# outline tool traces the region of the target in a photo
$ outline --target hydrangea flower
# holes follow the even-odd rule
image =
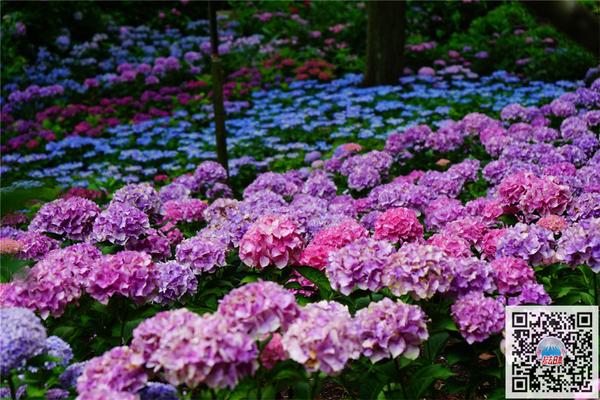
[[[500,257],[502,258],[497,258],[490,263],[494,274],[496,285],[500,294],[510,294],[517,293],[524,284],[528,283],[535,282],[535,275],[534,271],[523,259],[512,257]]]
[[[112,203],[97,217],[94,224],[92,238],[98,242],[108,241],[115,244],[125,245],[131,239],[138,239],[150,228],[148,216],[144,212],[133,206],[126,203]]]
[[[540,226],[518,223],[514,226],[506,229],[503,234],[498,240],[496,245],[497,247],[496,257],[514,257],[521,258],[534,265],[545,264],[551,264],[554,259],[554,236],[552,232]]]
[[[451,307],[451,314],[458,327],[461,334],[469,344],[483,341],[492,335],[500,333],[504,328],[504,305],[498,300],[491,297],[486,297],[482,292],[471,292],[457,300]]]
[[[22,308],[0,308],[0,325],[2,329],[0,333],[0,373],[6,377],[11,369],[22,367],[24,363],[27,359],[40,353],[45,349],[46,339],[46,332],[39,319],[29,310]]]
[[[168,384],[157,382],[148,382],[146,386],[139,392],[140,400],[178,400],[179,398],[177,389],[173,386]]]
[[[50,356],[59,359],[56,361],[46,362],[44,366],[48,369],[51,369],[58,365],[65,367],[69,364],[73,357],[73,352],[70,345],[58,336],[50,336],[46,339],[45,348],[45,353]]]
[[[462,295],[472,291],[483,292],[492,292],[495,288],[493,272],[490,265],[486,262],[473,257],[462,257],[458,258],[450,258],[449,261],[452,271],[453,277],[449,291],[454,294]]]
[[[394,251],[393,245],[386,241],[380,241],[368,238],[361,238],[348,244],[341,248],[330,253],[326,270],[326,274],[334,290],[338,290],[345,295],[349,295],[355,287],[365,290],[377,291],[382,288],[382,275],[385,264]]]
[[[77,383],[77,379],[80,377],[87,362],[78,362],[72,364],[67,367],[63,373],[59,376],[59,380],[62,387],[67,389],[71,388],[75,388]]]
[[[459,200],[453,199],[446,197],[441,197],[430,202],[425,209],[425,223],[429,229],[439,229],[449,222],[453,221],[464,215],[465,211],[464,208]]]
[[[413,210],[406,208],[400,207],[390,209],[380,214],[375,222],[375,231],[374,238],[380,240],[388,240],[393,243],[400,243],[409,242],[421,239],[423,235],[423,227],[417,217],[417,215]]]
[[[198,187],[207,187],[219,182],[227,180],[227,173],[224,167],[220,164],[216,162],[212,161],[204,161],[198,166],[194,172],[193,176],[197,183]]]
[[[288,359],[287,355],[284,349],[281,341],[282,337],[280,333],[274,333],[269,341],[266,345],[261,352],[260,357],[260,362],[263,367],[267,369],[271,369],[280,361]]]
[[[284,215],[267,215],[259,219],[253,224],[249,228],[242,238],[239,244],[239,256],[242,262],[247,265],[254,268],[263,268],[273,264],[278,268],[282,268],[297,261],[300,255],[303,245],[303,239],[295,223],[288,217]]]
[[[284,331],[300,313],[295,297],[291,292],[274,282],[266,281],[260,281],[247,284],[231,291],[219,302],[218,312],[228,321],[229,325],[253,337],[258,337],[264,334],[273,332],[280,328]]]
[[[197,280],[193,272],[190,268],[175,261],[167,261],[169,262],[156,263],[156,279],[157,293],[154,301],[163,305],[167,305],[176,301],[187,295],[192,295],[196,293],[197,287]]]
[[[282,196],[292,196],[297,193],[298,189],[297,185],[292,182],[282,174],[267,172],[259,175],[251,184],[246,187],[243,194],[245,199],[256,193],[267,189]]]
[[[450,235],[446,233],[436,233],[430,237],[427,241],[427,243],[440,248],[442,250],[450,257],[468,257],[472,256],[471,246],[466,240],[458,236]]]
[[[176,258],[178,262],[192,269],[193,272],[197,274],[214,272],[219,267],[226,265],[226,255],[228,248],[227,243],[221,238],[200,233],[199,235],[183,241],[176,247]]]
[[[443,293],[449,289],[453,277],[451,269],[447,260],[447,256],[440,248],[426,244],[409,243],[402,246],[400,250],[388,258],[383,273],[383,285],[387,287],[397,296],[409,294],[416,299],[428,299],[438,292]]]
[[[129,298],[137,303],[141,303],[153,298],[156,289],[157,273],[157,269],[150,256],[145,253],[133,251],[122,251],[113,255],[104,255],[95,262],[90,273],[87,291],[94,299],[104,304],[108,303],[109,298],[117,294]]]
[[[550,297],[544,289],[543,285],[536,283],[531,282],[523,285],[522,289],[518,296],[508,298],[508,305],[513,306],[525,304],[542,305],[549,305],[552,301]]]
[[[37,212],[28,229],[33,232],[37,232],[41,233],[46,232],[64,236],[69,239],[74,240],[85,240],[90,234],[92,230],[93,222],[100,212],[100,208],[92,201],[79,197],[71,197],[67,199],[58,199],[46,204]]]
[[[420,343],[428,339],[428,334],[426,326],[427,318],[425,314],[419,306],[405,304],[400,301],[394,302],[387,297],[380,301],[370,303],[368,307],[358,311],[355,318],[360,342],[362,347],[362,353],[374,363],[386,358],[395,358],[402,355],[410,359],[418,358]]]
[[[179,183],[174,182],[162,187],[159,191],[159,197],[162,203],[172,200],[181,200],[189,197],[191,193],[190,189],[184,185]]]
[[[175,386],[183,384],[193,388],[203,383],[212,388],[233,388],[241,378],[253,374],[258,366],[258,349],[253,338],[242,332],[231,329],[226,320],[218,314],[194,318],[168,331],[163,331],[158,348],[150,357],[150,362],[156,366],[154,370],[161,370],[167,382]]]
[[[17,241],[21,244],[19,252],[17,253],[17,257],[21,259],[40,260],[52,250],[60,248],[60,243],[56,240],[49,237],[43,234],[35,232],[26,232],[18,236]]]
[[[312,196],[319,197],[325,199],[330,199],[334,198],[336,194],[337,188],[334,182],[325,172],[321,171],[315,171],[309,177],[303,185],[301,189],[302,193],[308,194]]]
[[[118,203],[123,203],[134,207],[143,212],[151,215],[152,214],[158,213],[161,205],[161,201],[159,195],[151,184],[145,183],[140,184],[130,184],[123,187],[115,192],[112,199],[111,204]]]
[[[189,223],[203,220],[203,212],[208,206],[205,202],[199,199],[191,198],[185,198],[187,199],[172,200],[166,201],[162,207],[162,213],[164,214],[165,218],[174,222],[187,222]]]
[[[565,229],[557,243],[557,259],[574,267],[578,265],[587,265],[596,273],[600,272],[600,218],[591,218],[589,219],[580,221]]]
[[[330,375],[339,374],[343,369],[348,361],[359,357],[361,348],[357,333],[356,326],[346,306],[334,302],[323,301],[316,303],[312,303],[303,308],[300,315],[283,335],[282,344],[291,359],[304,365],[309,372],[321,371]]]
[[[541,227],[550,231],[554,233],[558,233],[567,227],[567,221],[563,217],[556,215],[550,214],[538,220],[536,224]]]
[[[77,379],[77,390],[80,395],[97,390],[100,388],[105,387],[114,392],[124,392],[135,393],[144,387],[148,379],[147,375],[144,369],[144,359],[142,355],[137,353],[127,346],[120,346],[112,349],[100,356],[93,358],[87,362],[80,377]]]
[[[307,265],[319,269],[323,269],[327,265],[328,257],[331,252],[344,246],[360,238],[366,238],[368,235],[368,231],[354,220],[350,219],[346,220],[338,224],[324,228],[317,233],[303,251],[300,258],[300,264]]]

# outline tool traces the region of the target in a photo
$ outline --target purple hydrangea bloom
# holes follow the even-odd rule
[[[453,221],[465,215],[466,213],[465,209],[459,200],[446,197],[440,197],[432,201],[431,201],[425,210],[425,222],[429,230],[439,229],[449,222]]]
[[[18,237],[24,233],[24,231],[10,226],[1,226],[0,229],[0,238],[7,238],[15,240],[19,238]]]
[[[220,164],[214,161],[204,161],[197,167],[193,175],[199,187],[207,187],[212,185],[218,182],[227,180],[227,173],[224,167]]]
[[[63,366],[67,366],[70,362],[73,357],[73,353],[70,345],[59,337],[55,336],[49,336],[46,340],[45,346],[45,350],[46,354],[50,356],[59,359],[56,361],[46,362],[44,366],[48,369],[51,369],[58,365]]]
[[[197,287],[197,280],[193,272],[190,268],[175,261],[170,261],[156,264],[157,275],[156,279],[157,293],[154,301],[164,305],[170,304],[180,299],[184,296],[189,294],[192,295],[196,293]]]
[[[398,296],[409,294],[415,299],[428,299],[438,292],[443,293],[449,289],[453,277],[451,267],[447,259],[447,255],[438,247],[426,244],[409,243],[402,246],[400,250],[388,258],[383,273],[383,284]]]
[[[366,189],[371,188],[380,183],[381,177],[380,173],[374,167],[366,165],[362,165],[354,168],[348,175],[348,187],[360,191]]]
[[[246,199],[253,194],[265,190],[269,190],[281,196],[292,196],[298,192],[298,186],[288,179],[282,174],[270,172],[266,172],[259,175],[251,184],[246,187],[243,194]]]
[[[171,200],[179,200],[187,198],[190,196],[191,190],[184,185],[179,183],[173,182],[161,188],[159,192],[159,197],[162,203]]]
[[[143,183],[141,184],[130,184],[123,187],[115,192],[111,203],[123,203],[128,204],[148,214],[155,214],[160,210],[161,202],[159,195],[156,191],[153,186],[147,183]]]
[[[460,257],[449,259],[452,271],[454,277],[451,283],[449,292],[460,296],[472,291],[483,292],[492,292],[495,288],[492,270],[490,266],[486,261],[480,260],[474,257]]]
[[[394,302],[387,297],[380,301],[370,303],[368,307],[358,311],[355,318],[360,342],[362,347],[362,354],[369,358],[373,363],[385,358],[395,358],[401,355],[410,359],[418,358],[420,343],[428,339],[428,334],[426,324],[427,318],[420,306],[404,304],[400,301]]]
[[[53,389],[48,389],[45,394],[46,398],[46,400],[56,400],[65,399],[69,397],[70,393],[66,390],[58,388],[51,388]]]
[[[553,263],[555,256],[553,248],[554,246],[554,235],[552,231],[534,224],[530,225],[522,223],[518,223],[514,226],[506,229],[504,234],[498,239],[496,257],[513,257],[522,258],[532,265],[549,264]]]
[[[451,307],[451,314],[465,340],[470,344],[483,341],[491,335],[499,333],[504,329],[504,306],[502,302],[491,297],[486,297],[482,292],[471,292],[457,300]]]
[[[178,400],[179,398],[177,390],[174,386],[168,384],[157,382],[148,382],[146,386],[139,392],[140,400]]]
[[[508,297],[508,305],[513,306],[525,304],[542,305],[549,305],[552,301],[550,297],[544,289],[543,285],[537,283],[529,282],[522,286],[521,292],[517,297]]]
[[[132,350],[126,346],[121,346],[112,349],[100,356],[93,358],[87,362],[80,377],[77,379],[77,390],[80,395],[83,395],[87,392],[92,392],[99,388],[105,387],[116,392],[124,392],[135,393],[144,387],[148,378],[144,368],[144,359],[142,355]]]
[[[116,244],[124,245],[131,239],[137,239],[144,235],[150,227],[149,220],[147,214],[135,207],[125,203],[113,203],[97,217],[93,227],[93,231],[92,238],[98,242],[107,241]]]
[[[580,265],[587,265],[596,273],[600,272],[600,218],[591,218],[586,220],[582,220],[565,229],[562,233],[562,235],[557,244],[557,259],[564,262],[574,267]]]
[[[317,303],[312,303],[303,308],[299,316],[282,336],[282,346],[292,359],[304,365],[309,372],[321,371],[332,376],[341,372],[348,361],[359,357],[361,346],[358,338],[356,326],[346,306],[334,302],[322,301]]]
[[[22,244],[22,246],[17,256],[22,259],[40,260],[52,250],[60,248],[60,244],[58,241],[40,233],[34,232],[25,232],[16,239]]]
[[[534,271],[523,259],[512,257],[504,257],[500,258],[497,258],[490,263],[494,274],[496,285],[500,294],[511,294],[516,293],[520,290],[522,286],[528,283],[535,283],[535,275]]]
[[[104,255],[94,263],[92,270],[89,276],[87,291],[92,297],[103,304],[107,304],[109,298],[116,294],[132,299],[135,303],[141,303],[153,298],[156,287],[156,266],[149,255],[145,253],[133,251],[122,251],[113,255]]]
[[[348,295],[357,287],[364,290],[379,291],[382,287],[382,277],[383,269],[387,260],[394,251],[393,245],[386,241],[380,241],[368,238],[361,238],[346,245],[340,249],[330,253],[326,270],[327,277],[331,283],[333,289],[338,290],[343,294]]]
[[[317,170],[311,174],[302,187],[302,193],[321,198],[330,200],[336,196],[337,187],[332,179],[323,171]]]
[[[228,248],[227,242],[221,238],[207,235],[199,235],[185,240],[178,245],[176,249],[176,258],[178,262],[192,269],[195,274],[208,273],[214,272],[219,267],[226,265],[226,255]]]
[[[146,235],[143,237],[138,239],[134,238],[129,239],[125,245],[126,250],[145,252],[151,255],[154,259],[163,260],[170,258],[172,254],[171,249],[171,242],[168,236],[166,236],[161,232],[153,228],[151,228],[146,231]]]
[[[293,293],[274,282],[266,281],[260,281],[247,284],[228,293],[219,303],[218,312],[228,321],[229,325],[253,337],[258,338],[265,334],[274,332],[280,328],[284,331],[300,313]]]
[[[600,217],[600,193],[584,193],[573,199],[567,210],[567,216],[570,221],[575,222],[584,219]]]
[[[233,191],[228,185],[223,183],[217,182],[208,189],[205,196],[209,199],[225,198],[229,198],[233,197]]]
[[[0,325],[2,328],[0,335],[0,373],[4,376],[8,375],[10,370],[16,368],[21,368],[27,359],[40,353],[45,349],[46,333],[45,329],[42,325],[40,319],[34,315],[32,311],[22,308],[2,308],[0,311]]]
[[[320,159],[322,156],[321,152],[317,151],[312,151],[305,154],[304,161],[305,163],[310,164],[315,161]]]
[[[45,232],[62,235],[71,240],[84,240],[88,237],[92,230],[93,222],[100,212],[98,205],[90,200],[75,196],[65,199],[58,199],[46,204],[37,212],[28,229],[31,231],[40,233]]]
[[[67,389],[69,388],[73,388],[77,385],[77,380],[81,375],[86,364],[86,362],[79,362],[71,364],[67,367],[63,373],[59,376],[59,380],[62,387]]]

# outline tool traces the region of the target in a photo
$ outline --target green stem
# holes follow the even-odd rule
[[[17,400],[17,395],[15,386],[13,378],[14,378],[14,376],[11,372],[8,378],[8,382],[10,390],[12,400]]]
[[[311,389],[311,399],[315,399],[317,394],[319,382],[319,374],[317,371],[314,375],[313,373],[313,385]]]
[[[398,384],[399,384],[403,395],[403,399],[407,399],[408,398],[406,393],[405,390],[404,385],[402,381],[402,375],[399,363],[397,356],[395,359],[394,357],[394,362],[398,378]]]
[[[594,276],[594,291],[595,303],[596,305],[600,305],[600,294],[598,288],[598,282],[600,279],[600,273],[595,273]]]

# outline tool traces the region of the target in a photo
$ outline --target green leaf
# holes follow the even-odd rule
[[[445,379],[454,375],[450,370],[443,366],[438,364],[431,365],[428,365],[416,371],[411,377],[411,382],[408,387],[409,394],[409,398],[420,399],[423,395],[437,379]]]
[[[299,266],[294,268],[304,277],[309,280],[317,286],[321,292],[322,297],[329,298],[333,291],[329,282],[326,276],[323,272],[318,270],[311,267]]]
[[[445,332],[441,332],[432,335],[424,344],[425,352],[428,359],[432,361],[436,358],[438,354],[445,344],[449,337],[449,334]]]
[[[10,282],[13,275],[18,273],[31,263],[27,262],[29,261],[16,259],[8,255],[0,255],[0,282],[3,283]]]

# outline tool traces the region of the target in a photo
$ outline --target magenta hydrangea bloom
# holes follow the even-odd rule
[[[345,295],[349,295],[356,287],[364,290],[379,291],[382,287],[382,276],[384,267],[388,259],[394,251],[394,247],[387,241],[380,241],[368,238],[362,238],[350,243],[339,249],[330,253],[326,270],[326,274],[330,282],[333,289],[338,290]]]
[[[388,258],[383,273],[383,285],[387,287],[397,296],[409,294],[415,299],[428,299],[438,292],[443,293],[449,289],[453,277],[451,267],[447,260],[448,256],[438,247],[426,244],[407,243],[399,251]]]
[[[500,294],[510,294],[517,293],[525,283],[535,283],[535,275],[534,271],[523,259],[512,257],[503,257],[494,259],[491,263],[496,285]]]
[[[60,247],[60,242],[43,234],[35,232],[24,232],[18,236],[17,240],[21,245],[19,252],[17,253],[17,257],[21,259],[40,260],[49,252]]]
[[[194,319],[200,318],[198,315],[184,308],[174,310],[164,311],[158,313],[154,316],[143,321],[133,330],[133,338],[130,346],[133,351],[142,355],[148,368],[155,368],[158,364],[152,358],[159,347],[161,338],[164,333],[171,331],[185,324]]]
[[[105,387],[115,392],[125,392],[134,393],[143,388],[148,379],[147,375],[144,369],[144,359],[142,355],[125,346],[112,348],[101,356],[92,359],[86,363],[81,376],[77,379],[77,390],[80,395]]]
[[[92,238],[98,242],[107,241],[112,243],[122,245],[126,244],[128,240],[140,238],[150,228],[149,221],[147,214],[135,207],[125,203],[111,203],[96,219],[93,228]]]
[[[136,239],[134,238],[129,239],[125,245],[126,250],[145,252],[151,255],[154,259],[163,260],[170,258],[172,254],[171,249],[171,239],[160,231],[153,228],[149,228],[143,238]]]
[[[260,362],[263,367],[267,369],[271,369],[280,361],[288,359],[288,357],[284,349],[281,341],[282,337],[280,333],[274,333],[271,338],[267,344],[263,349],[260,354]]]
[[[368,235],[368,231],[354,220],[347,219],[340,223],[323,229],[318,232],[303,251],[300,258],[300,264],[319,269],[323,269],[327,265],[328,257],[331,252],[344,246],[360,238],[366,238]]]
[[[133,251],[122,251],[113,255],[104,255],[94,263],[89,277],[87,291],[92,297],[103,304],[107,304],[110,297],[116,294],[129,298],[137,303],[142,303],[154,297],[156,288],[157,273],[156,266],[149,255],[145,253]]]
[[[116,191],[113,196],[111,203],[123,203],[128,204],[148,214],[153,214],[158,213],[161,205],[161,201],[159,196],[153,186],[147,183],[143,183],[141,184],[129,184]]]
[[[227,320],[229,325],[253,337],[257,338],[264,334],[274,332],[280,328],[284,331],[300,313],[295,297],[291,292],[274,282],[266,281],[260,281],[247,284],[231,291],[219,302],[218,312]]]
[[[264,268],[270,265],[274,265],[278,268],[282,268],[288,265],[296,262],[299,258],[303,245],[303,239],[297,226],[288,216],[282,215],[267,215],[260,218],[253,224],[249,228],[242,238],[239,244],[239,256],[242,262],[247,265],[254,268]]]
[[[464,239],[458,236],[452,235],[445,233],[436,233],[430,237],[427,241],[427,243],[438,247],[444,251],[448,256],[453,257],[469,257],[473,255],[472,253],[470,244]]]
[[[187,295],[192,295],[196,293],[197,287],[197,280],[193,272],[190,268],[175,261],[170,261],[156,264],[156,279],[157,293],[154,301],[163,305],[167,305],[176,301]]]
[[[410,359],[418,358],[420,343],[428,339],[428,333],[426,325],[427,317],[419,306],[405,304],[400,301],[394,302],[387,297],[380,301],[370,303],[368,307],[358,311],[355,318],[360,342],[362,347],[362,353],[374,363],[386,358],[395,358],[401,355]]]
[[[168,331],[163,331],[158,348],[150,357],[150,361],[155,366],[155,371],[161,370],[167,382],[175,386],[184,384],[192,388],[204,383],[210,388],[226,388],[233,389],[240,379],[254,373],[258,366],[258,349],[254,339],[242,332],[231,329],[226,320],[218,314],[196,317]]]
[[[400,207],[390,209],[379,215],[375,223],[375,229],[374,238],[380,240],[388,240],[393,243],[401,243],[415,241],[423,238],[423,227],[417,217],[416,211],[406,208]]]
[[[449,292],[456,295],[462,295],[472,291],[483,292],[493,292],[495,288],[493,271],[490,265],[485,261],[480,260],[474,257],[462,257],[458,258],[450,258],[449,261],[453,276]]]
[[[187,222],[189,223],[203,220],[203,212],[208,207],[207,203],[199,199],[193,198],[185,198],[187,199],[171,200],[165,202],[162,207],[162,212],[165,217],[166,218],[174,222]]]
[[[74,196],[67,199],[58,199],[46,204],[37,212],[28,229],[34,232],[46,232],[64,236],[69,239],[74,240],[85,240],[90,234],[92,230],[93,222],[100,212],[100,209],[97,204],[89,200],[79,197]]]
[[[591,218],[586,220],[582,220],[565,229],[557,244],[557,257],[560,261],[568,264],[574,267],[580,265],[587,265],[596,273],[600,272],[600,218]]]
[[[183,241],[176,247],[176,258],[178,262],[192,269],[193,272],[197,274],[214,272],[218,268],[226,265],[226,256],[228,248],[227,242],[221,238],[200,233],[201,234]]]
[[[503,229],[490,229],[483,237],[481,243],[481,247],[483,255],[488,259],[492,259],[495,258],[497,251],[497,244],[499,240],[504,234],[506,229],[502,228]]]
[[[348,361],[359,357],[361,348],[357,333],[356,326],[346,306],[334,302],[323,301],[316,303],[312,303],[303,308],[300,315],[283,335],[282,344],[291,359],[304,365],[309,372],[321,371],[330,375],[339,374],[343,369]]]
[[[469,344],[483,341],[492,335],[500,333],[504,328],[504,306],[502,302],[491,297],[486,297],[482,292],[471,292],[457,300],[451,307],[451,314],[458,327],[461,334]]]
[[[448,235],[459,237],[467,241],[477,249],[481,249],[482,241],[484,236],[488,230],[487,224],[479,217],[464,217],[448,223],[443,229],[441,233]]]
[[[518,223],[514,226],[506,229],[504,233],[498,240],[496,245],[497,249],[496,257],[513,257],[520,258],[533,265],[550,264],[554,262],[555,255],[553,250],[554,244],[554,236],[552,232],[540,226]]]

